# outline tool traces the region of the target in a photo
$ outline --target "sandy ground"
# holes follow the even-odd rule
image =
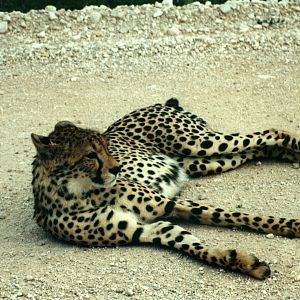
[[[162,297],[166,299],[254,299],[298,299],[300,288],[300,281],[293,281],[293,273],[299,272],[300,262],[299,241],[277,237],[270,239],[257,233],[183,224],[207,244],[224,248],[236,247],[250,251],[271,264],[273,274],[270,279],[261,282],[239,275],[208,267],[172,251],[156,249],[149,247],[131,247],[111,249],[84,249],[58,242],[42,231],[32,219],[31,163],[34,150],[29,137],[30,133],[47,134],[58,120],[70,120],[78,124],[103,130],[112,122],[133,109],[163,101],[171,96],[177,96],[185,107],[209,120],[211,125],[218,130],[247,132],[272,127],[283,128],[300,132],[300,106],[299,99],[300,65],[295,56],[290,63],[281,62],[274,58],[266,58],[264,62],[256,62],[254,58],[247,61],[223,62],[225,67],[204,72],[193,67],[177,69],[167,73],[161,67],[154,72],[128,78],[119,74],[105,82],[96,78],[83,76],[73,83],[66,72],[66,76],[34,75],[32,71],[18,68],[1,73],[1,159],[0,238],[1,242],[0,281],[0,299],[25,298],[48,299],[125,299],[129,297],[140,299],[154,299]],[[229,208],[239,207],[246,211],[290,217],[299,217],[299,169],[294,169],[290,163],[262,162],[262,165],[250,164],[235,171],[193,181],[186,188],[182,197],[191,199],[208,197],[202,202]],[[272,75],[267,79],[260,79],[259,74]]]
[[[11,63],[0,67],[0,260],[0,299],[220,299],[300,299],[300,259],[299,240],[291,240],[280,237],[269,238],[265,235],[247,231],[182,224],[196,235],[206,244],[214,247],[243,249],[256,254],[259,258],[270,263],[273,275],[263,282],[208,266],[170,250],[142,246],[111,249],[82,248],[60,242],[54,239],[37,226],[33,219],[33,201],[31,189],[31,165],[34,149],[30,139],[30,133],[47,134],[58,120],[69,120],[81,126],[97,128],[102,131],[111,123],[134,109],[164,101],[172,96],[178,97],[185,108],[208,120],[212,127],[220,131],[249,133],[253,131],[274,127],[300,133],[300,48],[269,55],[265,52],[256,51],[219,57],[217,52],[207,55],[205,61],[199,58],[188,64],[181,56],[172,57],[159,57],[167,63],[157,64],[154,60],[147,63],[147,68],[142,67],[146,57],[136,58],[137,66],[133,71],[108,71],[98,74],[94,65],[90,72],[78,71],[75,64],[72,68],[62,67],[57,73],[54,66],[35,61]],[[234,171],[193,181],[187,185],[181,197],[227,208],[286,217],[300,217],[300,170],[289,163],[262,160],[261,164],[251,163]]]

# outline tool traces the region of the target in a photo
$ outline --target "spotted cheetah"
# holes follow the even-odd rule
[[[186,181],[190,178],[229,171],[252,159],[266,157],[272,157],[294,161],[300,161],[300,136],[284,131],[272,129],[245,135],[237,134],[225,134],[213,131],[203,119],[182,109],[177,99],[171,98],[164,105],[158,104],[132,112],[113,124],[102,134],[95,130],[79,128],[67,120],[57,123],[53,132],[47,136],[31,135],[32,139],[37,151],[33,164],[33,172],[34,216],[38,224],[52,233],[55,237],[78,244],[92,246],[116,246],[134,243],[150,243],[176,249],[207,263],[247,274],[258,279],[266,279],[270,274],[270,269],[267,263],[261,261],[253,255],[242,251],[213,249],[202,245],[199,239],[183,228],[168,221],[169,217],[188,220],[208,225],[245,227],[259,231],[294,238],[300,238],[300,220],[256,215],[209,206],[176,197]]]

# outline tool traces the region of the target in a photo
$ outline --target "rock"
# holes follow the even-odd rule
[[[292,168],[297,169],[299,169],[300,168],[300,164],[297,162],[298,163],[294,163],[292,164]]]
[[[41,38],[44,38],[46,35],[45,31],[42,31],[38,33],[37,36],[37,37]]]
[[[262,25],[260,24],[256,24],[252,27],[255,29],[262,29]]]
[[[275,237],[273,233],[270,233],[265,236],[269,239],[273,239]]]
[[[231,4],[227,2],[219,6],[219,8],[223,14],[228,14],[232,9]]]
[[[1,21],[0,24],[0,34],[6,33],[8,30],[8,22],[6,21]]]
[[[266,80],[268,79],[272,79],[275,77],[271,75],[267,75],[261,74],[256,76],[260,79]]]
[[[163,11],[159,9],[158,9],[153,13],[153,17],[156,18],[161,16],[162,14],[163,16]]]
[[[134,295],[134,291],[131,289],[127,289],[125,293],[127,297],[128,296],[130,297]]]
[[[20,25],[22,28],[26,28],[27,26],[24,20],[22,20],[20,24]]]
[[[101,17],[101,14],[100,13],[96,11],[93,11],[91,12],[89,17],[91,22],[94,23],[98,23]]]
[[[8,14],[7,14],[3,16],[3,21],[5,21],[10,22],[11,20],[11,16]]]
[[[249,30],[249,26],[247,24],[243,23],[241,25],[240,23],[239,30],[242,34],[243,33],[247,32]]]
[[[162,3],[163,6],[169,7],[173,6],[173,0],[163,0]]]
[[[116,18],[119,19],[124,19],[125,17],[125,12],[120,10],[114,9],[113,9],[111,13],[111,16]]]
[[[174,35],[172,36],[176,35],[179,35],[181,32],[176,25],[171,25],[173,26],[168,29],[168,34],[170,35]]]
[[[48,12],[56,12],[56,10],[57,10],[55,6],[49,5],[45,7],[45,11]]]
[[[0,220],[6,219],[7,215],[3,212],[0,211]]]
[[[57,18],[57,16],[55,12],[50,11],[48,14],[49,21],[50,20],[58,19]]]
[[[300,268],[294,268],[291,273],[291,278],[293,283],[295,282],[299,282],[300,280]]]

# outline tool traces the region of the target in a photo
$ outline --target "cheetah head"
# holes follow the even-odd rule
[[[92,189],[103,187],[110,187],[115,184],[120,167],[116,160],[109,154],[107,147],[106,141],[102,135],[98,132],[93,130],[79,128],[70,122],[64,121],[56,124],[54,131],[47,136],[41,136],[34,134],[30,135],[37,151],[34,164],[42,168],[42,172],[49,182],[54,182],[64,192],[77,196],[87,192]]]

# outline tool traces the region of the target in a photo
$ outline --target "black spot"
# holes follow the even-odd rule
[[[155,237],[157,238],[154,238],[152,242],[153,242],[153,244],[157,245],[161,245],[161,239],[159,237]]]
[[[191,150],[189,149],[183,149],[182,152],[184,155],[189,156],[191,154]]]
[[[235,217],[240,217],[241,215],[241,213],[239,212],[234,212],[232,215]]]
[[[127,199],[130,200],[130,201],[134,199],[135,195],[131,194],[127,196]]]
[[[172,225],[168,226],[167,226],[163,228],[162,227],[161,233],[163,234],[173,229],[175,227]]]
[[[222,143],[221,145],[220,143],[218,150],[219,148],[219,151],[223,152],[224,151],[228,148],[228,144],[224,143]]]
[[[228,141],[230,141],[234,138],[230,135],[225,135],[224,138]]]
[[[189,249],[189,245],[187,244],[183,244],[181,247],[182,249],[186,251],[187,250]]]
[[[112,225],[111,223],[107,225],[106,228],[107,230],[111,230],[113,227],[113,223]]]
[[[200,146],[205,149],[208,149],[212,147],[213,145],[213,143],[211,141],[207,140],[208,141],[203,141]]]
[[[56,212],[56,216],[59,218],[62,214],[58,209]]]
[[[216,173],[221,173],[222,172],[222,168],[220,167],[219,166],[216,170]]]
[[[136,214],[140,214],[140,211],[138,207],[134,206],[132,208],[133,210]]]
[[[196,165],[192,164],[189,166],[189,170],[193,172],[196,171],[198,170],[196,169],[198,169]]]
[[[243,146],[246,147],[250,144],[250,139],[247,139],[243,140]]]
[[[196,154],[201,157],[202,157],[206,155],[206,151],[205,150],[201,150]]]
[[[153,207],[151,205],[147,205],[146,208],[146,209],[148,212],[152,212],[153,211]]]
[[[166,214],[170,214],[173,210],[175,205],[175,202],[171,201],[170,201],[166,204],[165,208],[165,212]]]
[[[169,241],[168,244],[169,247],[173,248],[175,245],[175,241]]]
[[[183,239],[184,239],[182,235],[180,235],[176,237],[175,240],[178,244],[180,242],[183,241]]]
[[[178,150],[183,147],[182,146],[182,145],[178,143],[176,143],[173,145],[174,149]]]
[[[282,144],[283,146],[287,146],[288,142],[290,141],[290,137],[288,136],[287,135],[284,139],[284,140]]]
[[[116,238],[116,234],[114,233],[110,235],[109,239],[111,240],[115,240]]]
[[[72,227],[73,229],[74,224],[75,223],[71,222],[67,224],[67,227],[71,229]]]
[[[235,259],[236,261],[237,254],[236,250],[232,250],[230,251],[229,249],[229,254],[231,261],[231,263],[234,263]]]
[[[138,243],[141,235],[143,232],[143,228],[139,227],[141,228],[137,228],[132,237],[132,242],[134,243]]]
[[[107,217],[107,221],[109,221],[112,217],[114,214],[114,212],[112,211],[110,211]]]
[[[128,222],[126,221],[120,221],[118,224],[118,228],[121,230],[125,230],[127,228],[128,224]]]
[[[199,166],[202,171],[205,171],[207,169],[205,164],[200,164],[200,166]]]

